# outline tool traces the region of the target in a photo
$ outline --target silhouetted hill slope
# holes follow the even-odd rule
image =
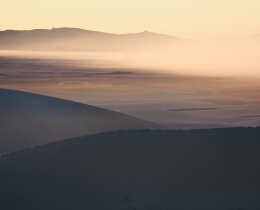
[[[105,33],[73,28],[54,28],[50,30],[44,29],[37,29],[29,31],[16,31],[14,30],[0,31],[0,50],[8,49],[19,50],[47,50],[54,51],[52,50],[64,51],[111,51],[134,50],[146,50],[157,46],[161,46],[168,45],[174,41],[180,40],[178,38],[171,36],[162,35],[149,32],[145,32],[133,34],[121,34],[121,35]]]
[[[142,51],[163,49],[167,48],[169,49],[173,48],[178,44],[198,44],[205,43],[205,44],[218,42],[223,43],[238,43],[245,40],[258,41],[260,40],[260,34],[255,35],[242,38],[237,40],[233,39],[226,39],[208,40],[204,42],[178,38],[174,36],[170,36],[146,31],[139,33],[113,34],[101,32],[87,30],[76,28],[68,28],[65,27],[61,28],[45,29],[23,30],[20,31],[16,30],[12,30],[0,31],[0,50],[12,50],[45,51],[82,51],[86,52],[125,51]]]
[[[191,209],[210,210],[229,209],[235,210],[242,209],[258,210],[260,206],[260,164],[260,140],[260,128],[234,128],[230,129],[222,129],[183,131],[122,131],[106,133],[57,142],[7,155],[0,157],[0,201],[2,210],[17,209],[71,210],[78,209],[98,210],[107,209],[116,210],[123,209],[150,210],[154,209],[167,210],[171,209],[178,210]]]
[[[256,34],[256,35],[244,37],[242,40],[247,41],[260,41],[260,34]]]
[[[153,129],[157,129],[161,127],[152,123],[132,117],[126,115],[96,107],[65,100],[24,92],[2,89],[0,89],[0,154],[18,150],[29,147],[63,139],[68,138],[107,131],[134,129],[142,129],[146,128]]]

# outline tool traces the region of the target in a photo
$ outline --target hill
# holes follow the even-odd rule
[[[249,36],[242,38],[242,41],[246,41],[259,42],[260,40],[260,34],[254,34],[256,35]]]
[[[145,50],[153,48],[157,46],[166,46],[175,41],[179,40],[177,37],[170,36],[148,32],[146,31],[141,33],[131,34],[112,34],[92,31],[74,28],[54,28],[50,30],[44,29],[38,29],[27,31],[20,31],[12,30],[0,31],[0,50],[26,50],[49,51],[103,51],[120,51]]]
[[[79,136],[107,131],[134,129],[157,129],[161,127],[152,123],[132,117],[126,115],[96,107],[65,100],[35,94],[12,90],[0,89],[0,154],[18,150],[29,147],[63,139]]]
[[[177,210],[192,209],[210,210],[229,209],[256,210],[260,208],[260,168],[259,164],[260,158],[259,152],[260,148],[260,128],[233,128],[228,129],[196,130],[192,131],[124,131],[112,132],[61,141],[25,150],[0,157],[0,201],[2,210],[10,209],[29,210],[33,209],[64,210],[80,209],[97,210],[108,209],[115,210],[124,209],[149,210],[156,209],[165,210],[173,209]]]

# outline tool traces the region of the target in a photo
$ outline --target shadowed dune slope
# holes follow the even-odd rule
[[[57,142],[25,150],[0,157],[0,195],[1,209],[34,209],[63,210],[86,209],[90,210],[107,209],[124,209],[149,210],[153,209],[182,210],[186,209],[215,210],[219,209],[234,210],[242,209],[259,210],[260,206],[260,164],[260,140],[260,128],[233,128],[229,129],[195,130],[191,131],[123,131],[111,132]]]
[[[18,150],[33,146],[68,138],[107,131],[135,129],[157,129],[160,127],[152,123],[115,112],[96,107],[55,98],[12,90],[0,89],[0,154]]]

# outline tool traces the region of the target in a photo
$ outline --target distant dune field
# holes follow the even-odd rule
[[[115,112],[87,105],[74,102],[25,92],[2,89],[0,89],[0,154],[6,153],[29,147],[63,139],[79,136],[107,131],[137,129],[156,129],[163,127],[143,120],[142,120]]]
[[[259,210],[260,206],[260,164],[260,143],[259,139],[260,133],[260,128],[234,128],[230,129],[197,130],[191,131],[124,131],[112,132],[72,139],[49,144],[31,149],[25,150],[0,157],[0,196],[1,210],[47,210],[78,210],[82,209],[95,210],[124,210],[128,209],[145,210],[185,210],[189,209],[212,210]]]

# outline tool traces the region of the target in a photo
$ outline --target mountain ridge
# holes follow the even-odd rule
[[[13,30],[0,31],[0,50],[21,50],[54,51],[122,51],[126,50],[129,51],[144,50],[152,48],[156,46],[167,46],[169,43],[182,40],[176,37],[146,31],[142,32],[129,34],[114,34],[75,28],[62,28],[45,29],[23,30],[19,31]]]
[[[49,29],[40,29],[24,30],[16,30],[10,29],[4,30],[0,30],[0,34],[4,32],[5,33],[16,32],[20,33],[18,32],[37,32],[42,31],[40,32],[49,31],[47,32],[56,31],[72,31],[76,32],[76,31],[80,32],[84,32],[86,33],[88,32],[101,34],[112,35],[118,36],[119,35],[132,35],[145,34],[149,34],[165,36],[177,38],[179,38],[175,36],[158,33],[152,32],[146,30],[141,32],[131,33],[116,34],[112,33],[97,31],[84,29],[78,28],[63,27],[57,28],[53,27],[55,28]]]
[[[179,44],[194,44],[222,42],[228,42],[228,43],[248,41],[258,41],[260,38],[260,34],[258,34],[238,39],[221,39],[199,40],[185,39],[174,36],[146,31],[134,33],[117,34],[95,31],[88,30],[77,28],[62,27],[62,28],[43,29],[23,30],[10,30],[0,31],[0,50],[46,51],[68,51],[91,52],[100,52],[145,51],[172,48]]]

